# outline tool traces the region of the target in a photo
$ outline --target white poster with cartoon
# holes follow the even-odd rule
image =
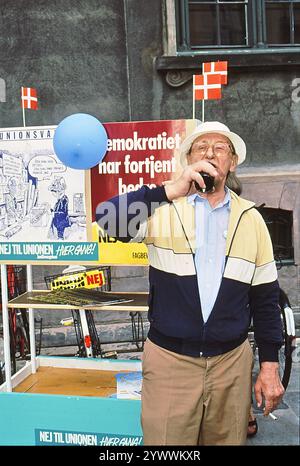
[[[85,194],[85,178],[84,171],[69,168],[62,164],[54,153],[52,140],[54,135],[55,126],[44,127],[10,128],[0,129],[0,243],[22,243],[26,242],[45,243],[81,243],[87,241]]]
[[[55,155],[52,142],[55,127],[25,128],[0,129],[0,241],[82,241],[86,241],[86,221],[84,191],[84,171],[71,169],[63,165]]]

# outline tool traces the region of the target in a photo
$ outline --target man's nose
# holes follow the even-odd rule
[[[210,159],[210,158],[214,157],[214,151],[212,146],[209,146],[206,152],[206,157]]]

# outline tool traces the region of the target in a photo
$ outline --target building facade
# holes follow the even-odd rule
[[[288,294],[295,309],[299,311],[300,279],[300,1],[242,0],[235,1],[136,0],[2,0],[0,7],[0,127],[21,126],[20,87],[25,86],[38,88],[39,110],[30,112],[27,118],[28,126],[57,124],[66,116],[79,112],[91,114],[103,122],[192,118],[192,75],[201,73],[203,62],[227,60],[229,66],[228,85],[224,86],[222,100],[205,101],[205,120],[218,120],[223,122],[244,139],[247,145],[247,160],[237,171],[243,185],[243,196],[264,206],[264,215],[269,226],[281,267],[279,271],[280,282]],[[114,289],[147,289],[147,268],[139,267],[135,269],[118,268],[113,271]],[[202,119],[201,102],[196,102],[196,118]],[[37,266],[36,281],[41,281],[41,268]]]

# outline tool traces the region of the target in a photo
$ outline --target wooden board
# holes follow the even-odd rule
[[[112,292],[112,294],[117,294],[133,301],[127,303],[123,303],[107,305],[102,305],[88,306],[82,307],[89,310],[102,311],[127,311],[125,312],[137,311],[148,312],[148,292],[136,292],[132,293],[122,292]],[[36,291],[27,292],[9,301],[8,308],[18,308],[47,309],[45,310],[54,309],[81,309],[78,307],[69,305],[49,303],[40,301],[31,300],[30,297],[44,293],[51,293],[47,290],[34,290]]]
[[[117,384],[115,375],[120,372],[100,370],[70,369],[51,367],[39,367],[36,374],[32,374],[28,377],[16,387],[14,388],[13,392],[29,393],[52,394],[58,394],[62,395],[107,397],[117,392]]]

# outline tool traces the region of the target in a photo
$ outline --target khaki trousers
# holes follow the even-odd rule
[[[248,419],[251,400],[251,377],[253,361],[253,355],[248,340],[233,350],[224,354],[212,357],[193,357],[181,355],[167,350],[156,345],[147,338],[144,349],[143,360],[142,412],[141,418],[144,437],[144,445],[243,445],[246,440]]]

